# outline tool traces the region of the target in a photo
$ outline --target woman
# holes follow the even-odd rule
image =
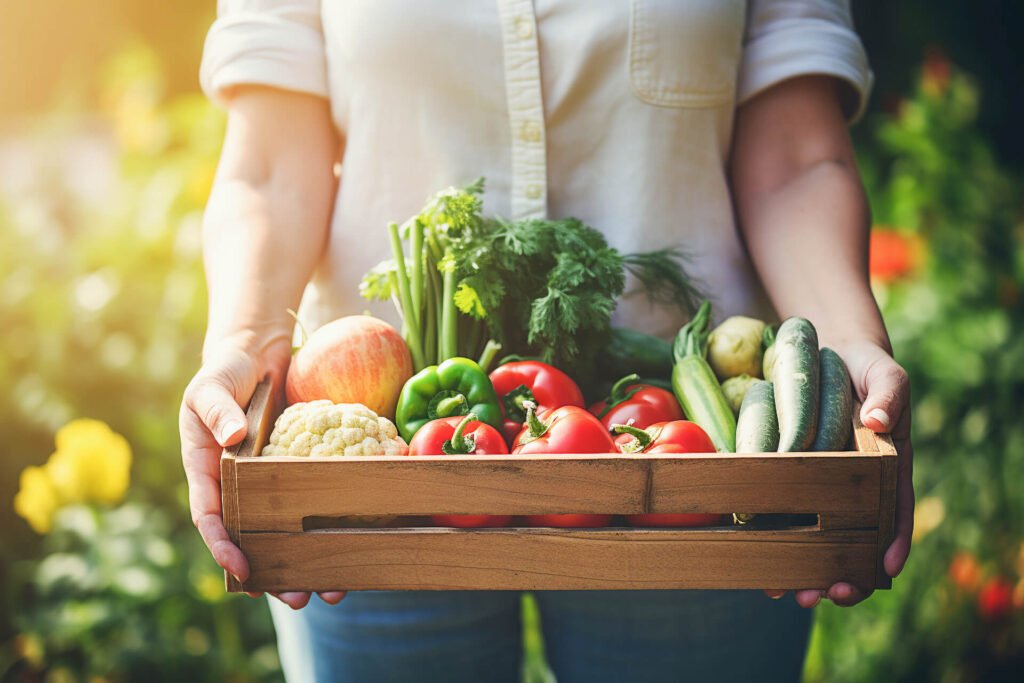
[[[845,125],[863,110],[872,78],[845,1],[831,0],[661,0],[595,3],[591,0],[376,0],[224,0],[207,41],[201,80],[207,93],[228,110],[228,130],[203,229],[211,311],[202,367],[186,391],[181,416],[183,455],[195,523],[218,563],[243,580],[249,571],[244,555],[229,540],[220,520],[218,460],[222,448],[244,438],[242,408],[264,372],[281,377],[289,357],[293,322],[285,310],[299,304],[307,326],[368,309],[387,319],[392,313],[358,299],[357,282],[367,268],[388,255],[385,223],[412,215],[433,190],[486,176],[486,211],[513,218],[576,216],[605,233],[613,246],[626,250],[681,245],[696,256],[692,271],[713,295],[718,315],[805,316],[815,322],[822,343],[837,350],[851,369],[868,428],[892,433],[901,451],[897,535],[884,560],[888,574],[898,575],[909,552],[913,503],[907,377],[894,360],[866,275],[868,210]],[[794,680],[802,666],[811,608],[823,598],[850,606],[868,595],[842,582],[823,591],[797,591],[795,601],[769,601],[759,592],[538,593],[549,662],[559,680],[763,679]],[[271,602],[284,668],[290,680],[514,680],[519,677],[520,639],[516,593],[354,593],[330,592],[314,597],[286,593]],[[670,336],[682,322],[676,314],[627,295],[619,305],[616,323]]]

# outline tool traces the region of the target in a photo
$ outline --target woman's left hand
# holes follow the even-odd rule
[[[912,479],[913,450],[910,437],[910,385],[907,373],[891,356],[887,350],[872,342],[862,342],[835,349],[847,364],[858,397],[862,402],[860,418],[863,424],[876,433],[890,433],[898,453],[895,523],[895,536],[884,557],[884,567],[889,576],[896,577],[902,570],[910,552],[914,520],[914,495]],[[865,590],[849,583],[839,582],[825,590],[798,590],[795,596],[798,603],[805,608],[815,607],[824,597],[841,606],[851,606],[869,597],[873,590]],[[779,597],[782,593],[772,592],[771,597]]]

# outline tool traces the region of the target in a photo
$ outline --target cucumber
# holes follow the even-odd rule
[[[628,374],[635,373],[641,376],[668,378],[671,374],[673,364],[672,343],[639,331],[617,327],[612,328],[608,346],[604,348],[600,354],[599,367],[602,376],[614,381]]]
[[[771,382],[756,379],[748,389],[741,404],[736,430],[736,453],[752,453],[775,452],[779,443],[779,431],[774,396],[774,388]]]
[[[819,355],[817,334],[812,324],[804,318],[792,317],[783,322],[778,331],[776,340],[771,348],[775,349],[774,365],[771,372],[774,389],[780,436],[778,452],[806,451],[814,441],[818,421],[819,403]]]
[[[811,447],[811,451],[837,451],[847,448],[852,431],[852,420],[853,400],[850,376],[844,362],[834,350],[823,346],[820,351],[820,396],[817,432]]]
[[[702,428],[708,435],[719,452],[735,452],[736,419],[710,366],[705,359],[699,356],[686,356],[676,363],[672,375],[673,390],[687,418]]]

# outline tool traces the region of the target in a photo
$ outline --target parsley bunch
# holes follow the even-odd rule
[[[486,367],[493,358],[497,344],[485,344],[488,337],[511,353],[536,357],[570,372],[590,373],[598,351],[610,340],[611,316],[626,284],[626,272],[632,273],[652,299],[692,310],[699,293],[685,272],[683,254],[676,249],[624,255],[609,245],[601,233],[576,219],[508,221],[481,216],[482,179],[466,188],[445,190],[432,197],[422,212],[406,223],[405,231],[411,247],[409,258],[405,258],[397,226],[390,226],[394,259],[381,264],[366,275],[361,286],[362,296],[373,299],[393,298],[404,319],[403,331],[418,369],[456,355],[471,357],[484,353],[480,363]]]

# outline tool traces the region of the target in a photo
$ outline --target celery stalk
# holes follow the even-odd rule
[[[409,280],[401,241],[396,223],[392,222],[388,228],[393,253],[396,263],[398,286],[398,294],[404,319],[403,328],[416,372],[425,367],[420,327],[418,318],[412,304]]]

